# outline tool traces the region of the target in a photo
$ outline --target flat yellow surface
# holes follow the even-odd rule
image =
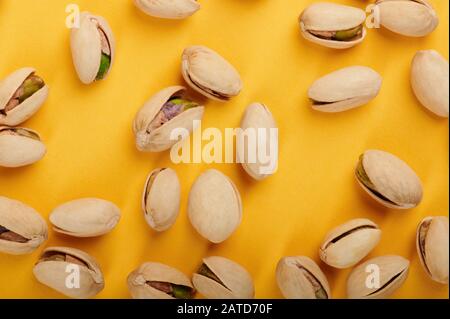
[[[69,30],[65,27],[66,5],[76,1],[56,0],[2,0],[0,4],[0,79],[22,66],[34,66],[50,86],[50,96],[40,111],[23,125],[39,131],[49,150],[43,160],[29,167],[17,169],[0,168],[0,195],[20,200],[32,206],[45,217],[60,203],[82,197],[98,197],[113,201],[122,209],[122,218],[116,229],[103,237],[91,239],[73,239],[51,232],[45,246],[62,245],[82,249],[94,256],[101,264],[107,285],[97,298],[130,298],[126,284],[126,275],[144,261],[157,261],[172,265],[189,275],[197,268],[203,256],[216,255],[228,257],[243,265],[254,277],[257,298],[281,298],[274,276],[277,261],[285,255],[306,255],[319,262],[318,249],[325,234],[333,227],[352,218],[367,217],[378,223],[383,232],[381,242],[370,255],[399,254],[411,260],[410,276],[393,298],[448,298],[448,287],[437,284],[428,279],[420,265],[414,243],[416,226],[423,217],[430,215],[449,215],[448,120],[438,118],[424,109],[414,97],[409,84],[410,62],[416,50],[435,49],[448,59],[449,1],[432,0],[440,18],[440,26],[427,38],[415,39],[398,36],[385,30],[370,30],[364,43],[350,50],[336,51],[317,46],[302,39],[297,26],[297,15],[314,0],[212,0],[199,0],[203,8],[188,20],[168,21],[148,17],[136,9],[130,0],[76,0],[80,8],[104,16],[110,23],[117,41],[117,59],[108,80],[89,86],[80,83],[73,68],[69,45]],[[136,151],[131,126],[135,113],[150,96],[161,88],[183,83],[180,73],[180,57],[184,48],[192,44],[206,45],[223,55],[240,71],[245,87],[238,97],[225,104],[206,101],[207,109],[202,126],[220,128],[237,127],[248,103],[258,101],[268,104],[280,128],[280,160],[277,174],[262,182],[253,182],[238,164],[172,164],[168,153],[147,154]],[[209,166],[219,169],[233,180],[241,192],[244,210],[242,223],[233,236],[220,245],[212,245],[200,237],[190,225],[186,210],[189,190],[196,177]],[[353,173],[359,154],[370,148],[386,150],[405,160],[420,175],[424,188],[423,202],[415,209],[407,211],[393,211],[376,204],[356,184]],[[315,79],[339,68],[356,64],[370,66],[383,75],[384,83],[379,96],[368,105],[340,114],[323,114],[310,109],[306,91]],[[146,225],[140,207],[141,193],[146,176],[153,168],[165,166],[174,168],[182,182],[181,213],[174,227],[160,235]],[[36,281],[32,274],[33,266],[44,246],[35,253],[19,257],[0,254],[0,298],[58,298],[62,297]],[[329,279],[333,298],[344,298],[348,270],[336,270],[319,263]],[[369,2],[354,0],[333,1],[364,8]]]

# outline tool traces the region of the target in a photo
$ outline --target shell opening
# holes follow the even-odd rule
[[[111,61],[112,55],[111,45],[109,41],[106,33],[102,28],[99,23],[97,19],[92,19],[93,22],[97,25],[97,29],[99,33],[101,42],[101,56],[100,65],[96,78],[96,80],[101,80],[105,77],[109,70],[111,65]]]
[[[14,232],[0,225],[0,240],[2,240],[19,243],[25,243],[29,241],[30,240],[26,238],[17,233]]]
[[[376,229],[378,228],[372,225],[361,225],[363,226],[356,227],[343,233],[329,241],[326,245],[325,248],[327,248],[331,245],[334,244],[343,238],[351,234],[364,229]]]
[[[318,38],[326,40],[344,42],[349,42],[354,41],[360,39],[363,35],[363,26],[362,24],[358,26],[350,29],[334,31],[324,31],[308,30],[309,33]]]
[[[87,263],[78,257],[69,254],[64,252],[56,251],[46,251],[40,258],[37,263],[39,263],[49,261],[61,261],[65,262],[82,266],[87,268],[91,270],[93,270],[91,266]]]
[[[155,170],[148,179],[148,180],[145,187],[144,206],[144,208],[145,214],[149,214],[148,213],[145,208],[146,208],[148,195],[149,195],[151,188],[158,174],[164,170],[166,169],[164,168],[156,170]]]
[[[328,299],[328,295],[322,284],[320,282],[310,271],[298,263],[297,266],[302,273],[311,284],[314,290],[315,296],[318,299]]]
[[[7,135],[18,136],[27,137],[36,140],[40,141],[40,139],[39,135],[32,131],[25,129],[21,128],[7,127],[0,127],[0,135]]]
[[[193,80],[189,73],[187,73],[187,75],[191,83],[193,84],[202,91],[203,91],[219,99],[220,100],[227,101],[231,99],[231,97],[229,96],[213,90],[209,88],[203,86]]]
[[[377,294],[379,292],[380,292],[387,287],[403,274],[406,270],[406,268],[395,275],[383,285],[379,288],[367,295],[367,296],[371,296]]]
[[[198,274],[208,278],[218,283],[226,289],[231,291],[218,277],[205,263],[203,263],[198,270],[197,273]]]
[[[33,73],[31,73],[18,88],[14,93],[4,108],[5,109],[0,109],[0,114],[5,115],[12,110],[29,98],[43,87],[46,85],[43,79]]]
[[[193,288],[186,286],[182,285],[178,285],[171,283],[167,282],[151,281],[146,281],[146,285],[163,292],[177,299],[191,299],[194,297],[195,291]]]
[[[431,225],[432,219],[424,221],[421,225],[420,224],[418,239],[417,237],[418,242],[418,246],[420,251],[421,258],[423,262],[424,267],[425,267],[427,272],[430,273],[430,272],[426,263],[426,251],[425,247],[426,243],[426,239],[428,232],[429,229]]]

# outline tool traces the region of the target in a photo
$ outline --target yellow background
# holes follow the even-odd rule
[[[352,218],[367,217],[379,224],[383,232],[381,242],[370,255],[399,254],[411,260],[410,275],[394,298],[448,298],[448,287],[433,283],[424,273],[416,254],[414,240],[416,226],[423,217],[430,215],[448,215],[449,206],[448,155],[448,120],[437,118],[422,107],[414,97],[409,84],[410,62],[416,50],[435,49],[448,59],[448,1],[432,1],[440,17],[439,28],[428,37],[417,39],[398,36],[385,30],[369,30],[367,38],[361,45],[343,52],[317,46],[302,39],[297,26],[297,16],[312,0],[199,0],[203,8],[188,20],[169,21],[148,17],[136,9],[130,0],[2,0],[0,4],[0,79],[22,66],[34,66],[50,86],[50,96],[40,111],[23,125],[39,131],[49,150],[43,160],[29,167],[17,169],[0,168],[0,194],[29,204],[46,217],[60,203],[82,197],[98,197],[113,201],[122,209],[122,219],[114,231],[100,238],[74,239],[50,232],[48,241],[33,254],[24,256],[0,255],[0,298],[58,298],[62,296],[35,281],[31,270],[44,246],[65,245],[85,250],[98,260],[104,273],[106,286],[98,298],[130,298],[126,285],[126,275],[144,261],[157,261],[171,265],[190,275],[206,255],[219,255],[233,259],[249,270],[255,281],[257,298],[281,298],[274,276],[277,261],[285,255],[307,255],[319,262],[318,249],[323,237],[331,228]],[[245,87],[238,97],[225,104],[207,101],[203,127],[237,127],[244,109],[250,102],[259,101],[269,106],[280,128],[280,160],[277,174],[262,182],[253,182],[238,164],[172,164],[168,153],[144,154],[135,149],[131,126],[135,113],[150,96],[160,89],[175,84],[183,84],[179,69],[182,50],[190,44],[203,44],[219,52],[239,70]],[[195,178],[208,167],[218,168],[233,180],[241,192],[244,210],[242,223],[233,236],[220,245],[212,245],[198,235],[189,223],[186,211],[188,192]],[[423,181],[424,197],[419,207],[408,211],[391,211],[373,202],[356,184],[353,172],[359,154],[371,147],[394,153],[409,163]],[[117,41],[116,60],[108,80],[86,87],[80,83],[72,66],[65,8],[68,3],[77,3],[81,8],[103,16],[109,21]],[[323,114],[310,109],[306,91],[315,79],[334,70],[355,64],[370,66],[383,75],[384,81],[380,95],[366,106],[339,114]],[[154,233],[146,224],[140,209],[141,193],[146,176],[152,169],[164,166],[175,168],[182,183],[181,213],[174,227],[161,234]],[[336,270],[319,263],[329,279],[333,298],[344,298],[346,278],[351,270]],[[369,2],[353,0],[334,1],[364,8]]]

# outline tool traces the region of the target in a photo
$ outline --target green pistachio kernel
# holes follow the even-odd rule
[[[102,53],[100,67],[97,75],[96,80],[101,80],[104,78],[110,67],[111,62],[111,58],[109,55]]]
[[[362,33],[362,25],[356,27],[351,29],[345,30],[336,31],[336,32],[333,38],[335,40],[342,41],[346,41],[350,40],[354,38]]]

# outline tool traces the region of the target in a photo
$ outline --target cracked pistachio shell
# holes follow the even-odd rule
[[[330,288],[326,277],[317,264],[310,258],[303,256],[296,256],[294,257],[284,257],[279,262],[276,269],[276,278],[278,286],[283,295],[287,299],[330,299],[331,297]]]
[[[38,133],[32,130],[25,128],[0,126],[0,166],[12,168],[20,167],[32,164],[42,159],[46,152],[46,147],[42,142]]]
[[[75,69],[81,82],[85,84],[90,84],[97,80],[96,79],[100,69],[102,56],[102,37],[98,28],[102,29],[109,47],[110,55],[110,63],[103,79],[106,78],[112,68],[115,56],[115,40],[111,29],[108,23],[103,17],[94,15],[88,12],[82,12],[80,16],[80,28],[72,28],[70,40],[73,61]]]
[[[188,211],[190,222],[200,235],[214,243],[220,243],[226,240],[236,229],[240,225],[242,217],[242,208],[240,194],[236,187],[229,178],[220,172],[214,169],[209,169],[199,176],[194,183],[189,194]]]
[[[142,201],[142,206],[145,218],[149,226],[156,231],[164,231],[170,228],[174,224],[179,213],[180,206],[181,186],[177,174],[173,169],[167,168],[156,169],[150,173],[145,184]]]
[[[312,108],[319,111],[326,112],[339,112],[351,109],[366,104],[377,96],[380,90],[382,82],[382,77],[375,71],[369,67],[361,66],[351,66],[333,72],[315,81],[308,90],[308,95],[312,102]]]
[[[405,36],[416,37],[423,37],[435,30],[439,23],[439,18],[429,2],[425,0],[378,0],[376,3],[376,7],[378,11],[380,22],[382,26],[391,31]]]
[[[47,85],[45,85],[33,94],[11,110],[7,111],[5,110],[6,106],[17,90],[30,75],[34,74],[36,70],[34,68],[26,67],[27,68],[22,68],[14,72],[0,82],[0,125],[16,126],[27,120],[38,111],[47,98],[48,97],[49,89]]]
[[[200,4],[195,0],[134,0],[135,5],[141,10],[145,13],[151,16],[160,18],[173,19],[183,19],[188,17],[192,15],[200,9]]]
[[[135,134],[136,144],[137,149],[144,152],[161,152],[169,149],[180,140],[170,138],[173,131],[181,128],[185,129],[191,133],[195,128],[195,121],[201,121],[204,113],[204,107],[200,106],[194,107],[184,111],[159,127],[155,129],[150,129],[150,125],[154,119],[163,107],[165,103],[175,96],[184,97],[186,92],[186,88],[181,86],[171,86],[160,91],[150,98],[138,112],[133,123],[133,130]]]
[[[356,178],[361,186],[370,196],[383,205],[389,208],[400,209],[408,209],[413,208],[421,202],[423,194],[421,181],[414,171],[402,160],[390,153],[379,150],[367,150],[361,157],[356,173]],[[365,176],[361,175],[362,170]]]
[[[321,245],[319,252],[321,260],[330,266],[341,269],[351,267],[355,265],[371,252],[378,243],[381,236],[381,231],[375,223],[367,219],[361,219],[353,219],[335,228],[328,233]]]
[[[101,199],[93,198],[84,198],[67,202],[59,206],[52,211],[49,218],[53,226],[54,231],[67,235],[75,237],[94,237],[103,235],[111,231],[116,226],[120,219],[120,210],[115,204]]]
[[[79,299],[85,299],[93,297],[99,293],[104,287],[104,279],[100,267],[94,259],[86,253],[77,249],[65,247],[51,247],[44,250],[40,258],[34,266],[33,271],[35,277],[41,283],[68,297]],[[73,266],[78,266],[79,274],[79,288],[67,286],[67,278],[73,270]],[[51,256],[69,256],[68,260],[60,258],[51,258]]]
[[[442,117],[448,118],[449,114],[449,66],[448,61],[443,58],[439,53],[434,50],[425,50],[417,52],[413,59],[411,69],[411,82],[412,88],[416,96],[422,105],[435,114]]]
[[[193,274],[192,282],[199,293],[208,299],[250,299],[254,298],[254,284],[249,272],[240,265],[233,261],[223,257],[213,256],[211,257],[203,258],[203,263],[202,267],[206,266],[212,274],[212,278],[198,272]]]
[[[242,89],[242,82],[239,74],[233,66],[215,51],[203,46],[190,46],[183,51],[182,58],[182,64],[181,68],[183,77],[189,86],[206,97],[219,101],[226,101],[239,94]]]
[[[417,229],[416,242],[417,250],[422,266],[431,279],[442,284],[448,284],[449,280],[449,219],[445,216],[437,216],[435,217],[427,217],[421,221]]]
[[[149,284],[150,282],[161,283],[169,283],[174,285],[187,287],[191,289],[191,298],[195,292],[195,291],[190,280],[185,274],[174,268],[160,263],[152,262],[146,262],[131,273],[129,275],[127,279],[127,283],[129,291],[133,299],[175,299],[174,296],[155,288]]]
[[[394,293],[397,289],[401,287],[408,275],[410,261],[400,256],[388,255],[371,259],[359,265],[352,270],[347,280],[347,295],[349,299],[382,299],[387,298]],[[379,270],[379,283],[376,278]],[[368,276],[373,276],[373,280]]]
[[[363,25],[366,19],[366,15],[364,11],[358,8],[326,2],[319,2],[311,5],[304,10],[299,17],[299,22],[301,34],[305,39],[317,44],[334,49],[346,49],[354,46],[362,42],[366,36],[366,29],[362,26],[362,32],[360,36],[354,39],[344,41],[322,38],[315,35],[310,32],[333,32],[350,30]]]
[[[16,255],[27,254],[32,252],[38,248],[43,242],[47,240],[48,234],[47,225],[43,218],[32,208],[19,201],[0,196],[0,252]],[[5,237],[5,230],[11,231],[13,236]]]

